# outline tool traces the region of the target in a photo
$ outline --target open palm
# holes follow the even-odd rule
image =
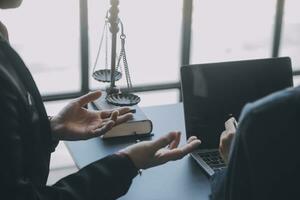
[[[130,146],[124,149],[119,152],[121,154],[125,154],[130,157],[134,164],[138,169],[145,169],[166,163],[166,162],[171,161],[178,160],[182,158],[186,155],[190,153],[194,150],[200,145],[201,141],[194,136],[190,137],[187,141],[187,143],[180,147],[178,147],[180,140],[181,135],[180,132],[173,131],[155,140],[149,141],[144,141]]]
[[[97,91],[96,92],[92,92],[77,99],[68,104],[59,114],[53,117],[51,121],[51,125],[53,138],[61,140],[78,140],[87,139],[105,134],[108,131],[114,126],[124,122],[132,118],[132,114],[127,112],[129,112],[131,108],[120,108],[115,110],[107,111],[97,111],[87,110],[84,106],[90,102],[95,100],[101,96],[101,92]]]

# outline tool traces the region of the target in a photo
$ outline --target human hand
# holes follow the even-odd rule
[[[50,122],[51,124],[52,135],[53,139],[60,140],[78,140],[87,139],[102,135],[109,131],[112,127],[131,119],[133,115],[129,112],[131,108],[120,108],[115,110],[109,111],[96,111],[88,110],[83,107],[92,101],[98,99],[101,95],[101,91],[94,91],[82,96],[68,104],[59,114],[53,117]]]
[[[235,135],[236,131],[236,123],[237,123],[234,117],[232,117],[226,121],[225,124],[225,129],[222,133],[220,137],[219,150],[221,156],[227,165],[228,161],[229,153],[232,141]]]
[[[180,132],[171,132],[163,136],[156,140],[152,141],[146,141],[135,144],[124,149],[119,152],[123,153],[129,156],[135,165],[139,169],[145,169],[166,163],[167,162],[173,160],[177,160],[182,158],[186,155],[194,150],[200,145],[201,141],[194,136],[190,137],[187,142],[188,143],[178,148],[180,141]]]

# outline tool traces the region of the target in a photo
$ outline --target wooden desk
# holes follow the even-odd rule
[[[149,169],[143,171],[142,176],[138,176],[134,179],[130,189],[126,195],[120,198],[123,200],[193,200],[208,199],[208,195],[210,194],[210,186],[208,178],[204,174],[194,160],[189,156],[187,156],[180,161],[170,162],[164,165]],[[87,141],[65,142],[77,166],[81,168],[89,164],[90,163],[115,152],[122,148],[135,143],[135,139],[116,139],[109,141],[104,141],[98,137]],[[154,126],[153,131],[155,135],[151,138],[156,138],[163,134],[168,132],[171,130],[177,130],[182,131],[182,142],[183,144],[186,140],[183,111],[182,104],[175,104],[171,105],[167,105],[143,108],[143,110],[152,121]]]

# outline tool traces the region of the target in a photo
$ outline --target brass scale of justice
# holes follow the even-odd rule
[[[132,85],[125,49],[125,42],[126,36],[124,32],[124,28],[123,24],[121,20],[118,16],[119,11],[118,7],[119,3],[119,0],[110,0],[111,8],[106,12],[105,22],[96,58],[93,68],[93,72],[92,77],[96,80],[100,82],[106,83],[110,83],[110,86],[106,90],[107,96],[105,97],[107,102],[113,105],[118,106],[132,106],[138,104],[141,100],[139,96],[131,93]],[[127,89],[124,91],[122,91],[116,87],[115,82],[122,78],[122,68],[121,64],[123,64],[127,85]],[[105,63],[104,62],[105,68],[103,69],[96,69],[99,61],[102,48],[104,41],[105,43],[105,53],[104,57]],[[119,30],[119,26],[121,28],[120,41],[121,41],[120,52],[118,58],[116,54],[117,46],[117,38]],[[110,70],[108,66],[109,52],[109,46],[108,42],[109,38],[109,30],[111,34],[111,62]]]

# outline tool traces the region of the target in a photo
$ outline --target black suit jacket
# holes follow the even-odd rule
[[[0,199],[41,200],[48,199],[67,200],[115,199],[127,192],[132,180],[138,172],[129,158],[116,155],[112,155],[100,160],[61,180],[52,186],[46,186],[46,183],[49,171],[49,165],[50,155],[58,142],[52,141],[50,125],[40,94],[34,82],[30,73],[21,59],[5,40],[0,37],[0,145]]]
[[[212,194],[211,199],[220,200],[220,199],[233,200],[252,200],[297,199],[300,195],[299,183],[300,179],[300,91],[300,87],[297,87],[284,90],[273,94],[246,106],[242,112],[239,125],[230,155],[230,159],[227,170],[221,172],[215,175],[212,180]]]

